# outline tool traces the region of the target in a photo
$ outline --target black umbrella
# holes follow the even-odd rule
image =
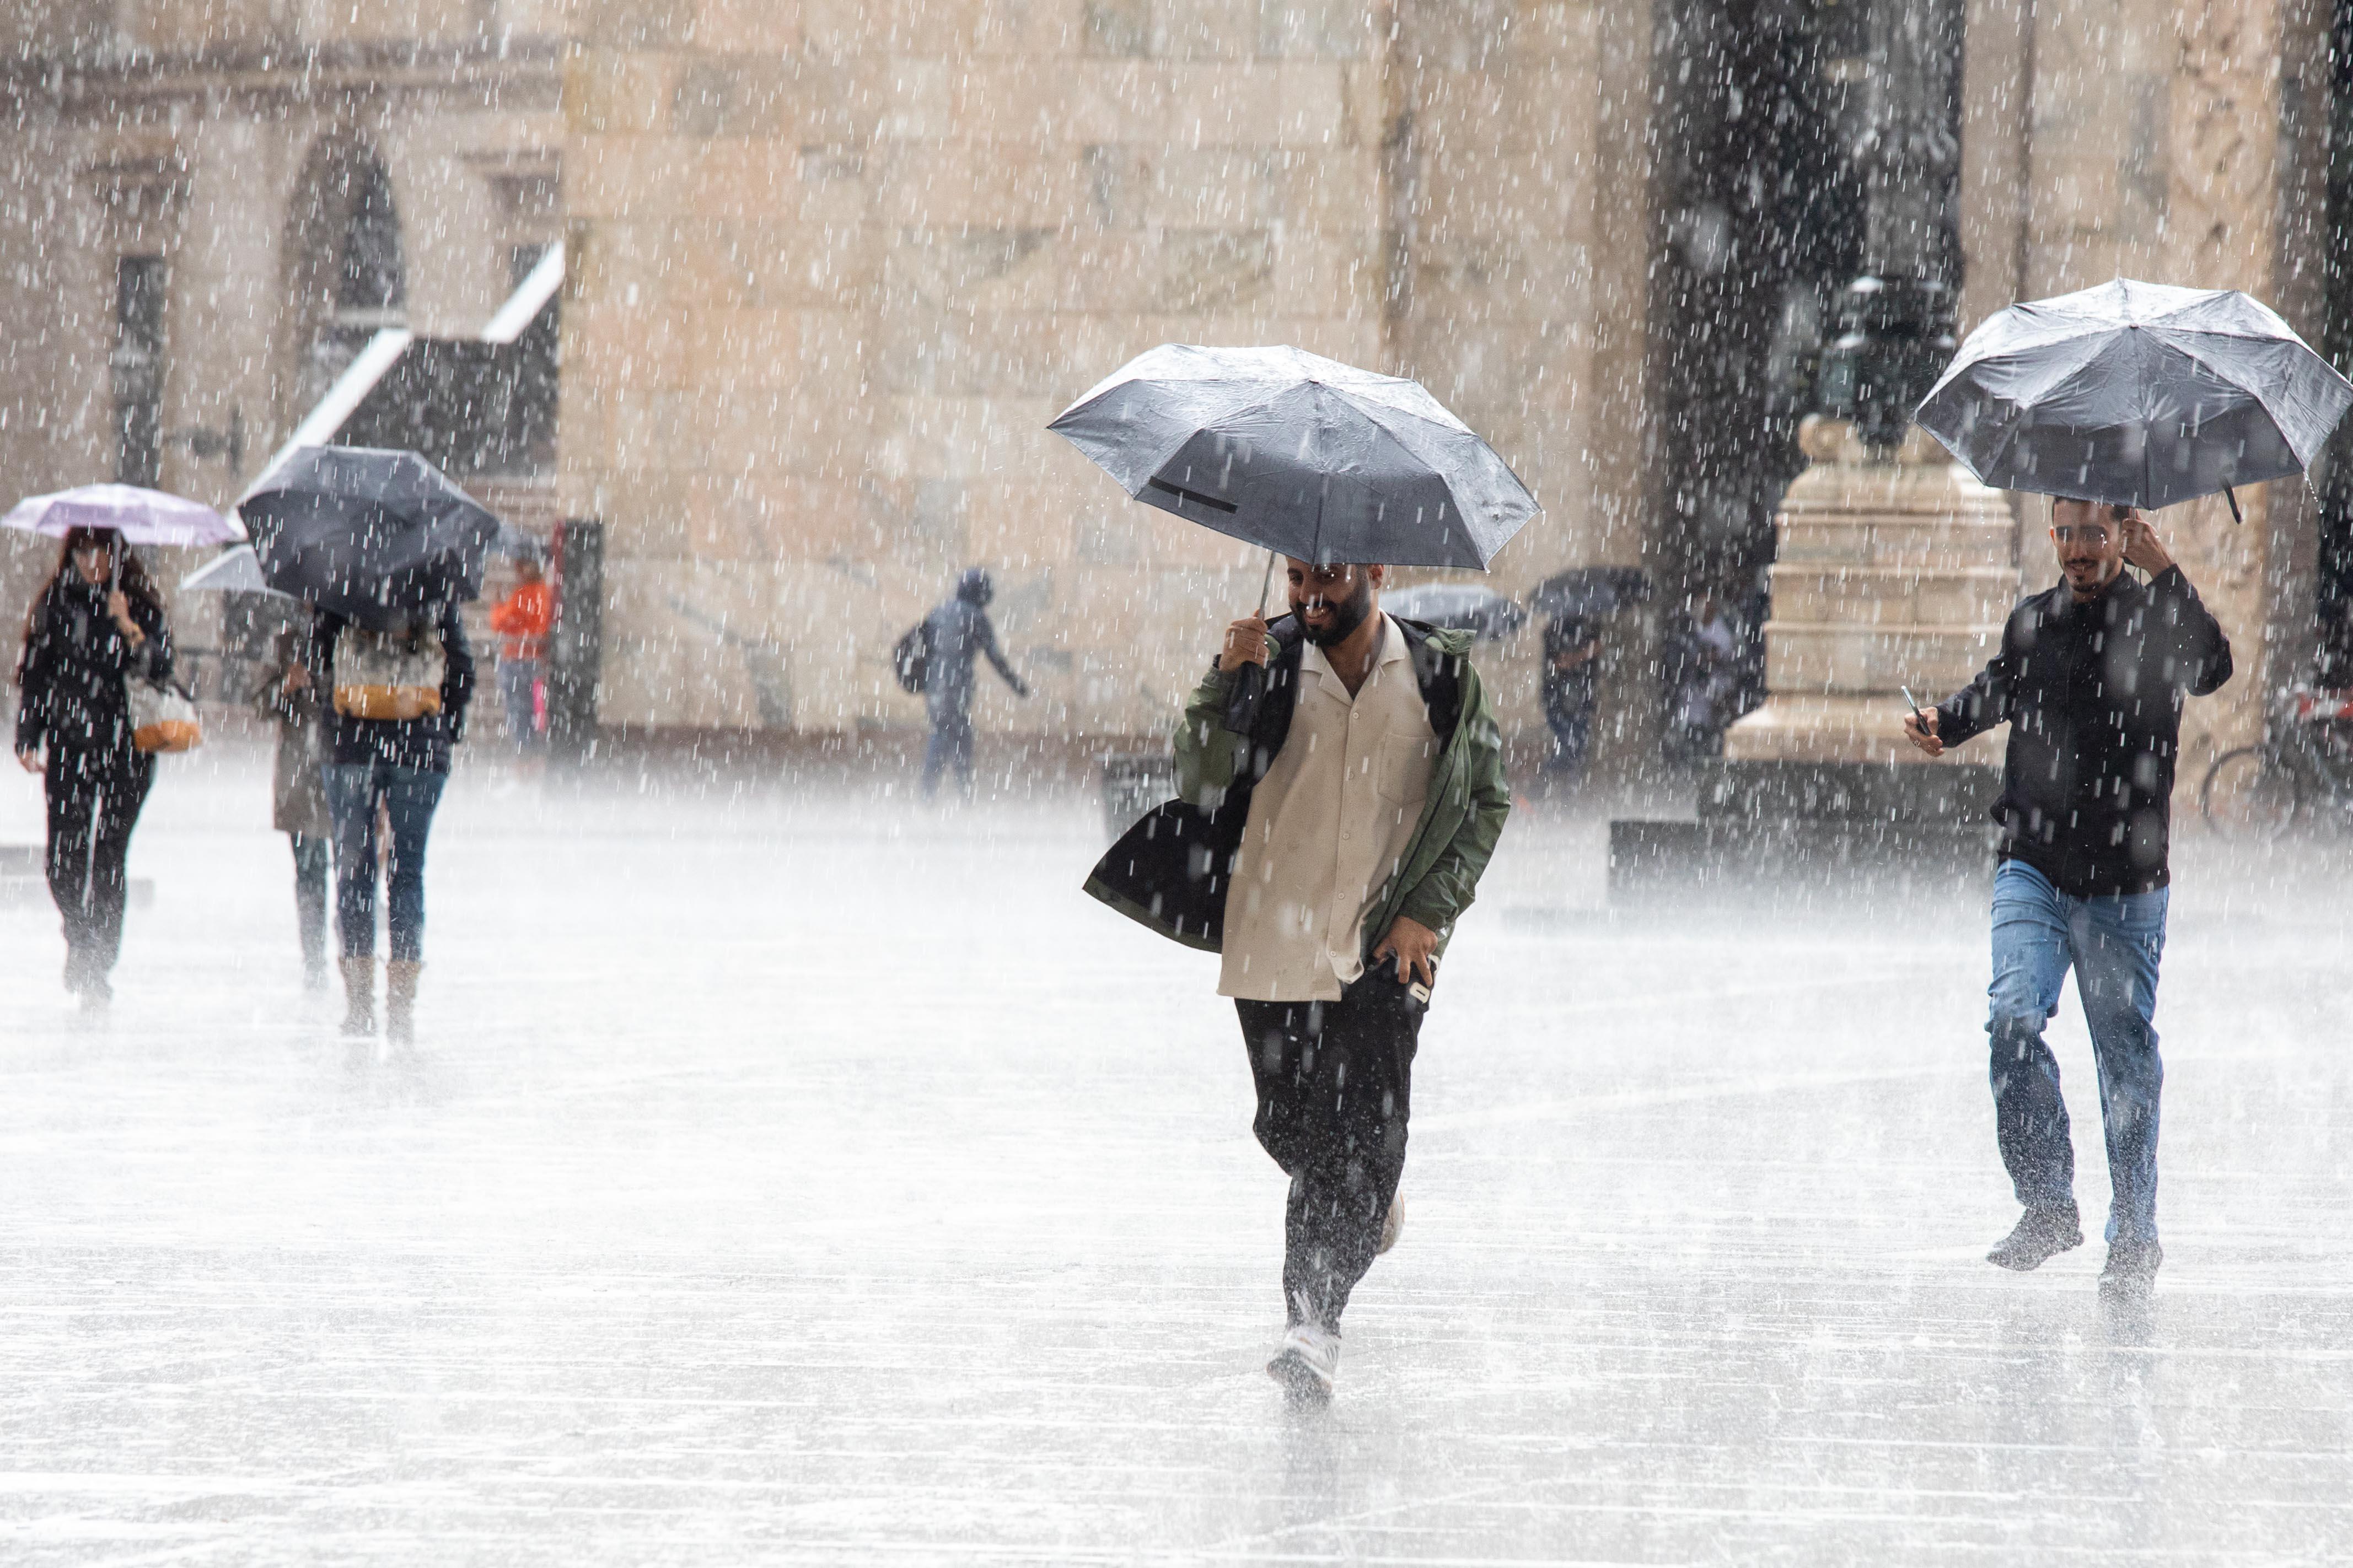
[[[2121,279],[2076,293],[2009,307],[1975,330],[1915,416],[1982,482],[1996,487],[2151,509],[2303,472],[2353,401],[2353,386],[2323,361],[2273,310],[2236,290],[2201,290]]]
[[[411,451],[358,447],[301,447],[238,505],[269,586],[366,626],[386,629],[453,601],[478,597],[487,557],[500,530],[500,521],[423,458]]]
[[[1561,619],[1598,618],[1612,615],[1630,605],[1647,602],[1653,592],[1649,574],[1640,567],[1601,566],[1573,569],[1553,575],[1539,585],[1531,602],[1536,614]]]
[[[1071,405],[1049,425],[1113,477],[1133,498],[1276,552],[1321,563],[1483,568],[1538,508],[1532,496],[1497,453],[1419,385],[1287,347],[1212,348],[1167,344],[1141,355]]]
[[[1510,599],[1478,583],[1436,583],[1421,584],[1382,595],[1381,609],[1397,616],[1447,629],[1468,631],[1477,637],[1498,638],[1511,635],[1525,622],[1526,612]]]

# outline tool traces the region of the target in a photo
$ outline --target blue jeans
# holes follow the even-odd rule
[[[1998,1143],[2020,1204],[2031,1207],[2072,1203],[2073,1165],[2070,1127],[2055,1058],[2042,1040],[2043,1025],[2056,1011],[2063,981],[2072,965],[2094,1049],[2113,1196],[2106,1233],[2109,1242],[2156,1242],[2157,1155],[2163,1070],[2153,1017],[2169,890],[2088,898],[2063,895],[2037,869],[2014,858],[2000,865],[1993,894],[1989,1037]]]
[[[336,763],[325,768],[325,781],[334,829],[338,931],[343,957],[375,956],[380,807],[388,820],[391,845],[386,869],[390,958],[396,962],[421,962],[424,922],[424,874],[426,847],[432,819],[448,778],[445,773],[375,762],[351,764]]]
[[[537,751],[543,740],[536,725],[536,687],[543,668],[539,659],[502,659],[498,666],[497,675],[504,709],[508,737],[519,754],[529,755]]]
[[[973,768],[974,728],[968,713],[949,712],[934,715],[925,751],[921,788],[926,800],[934,795],[943,773],[954,773],[961,796],[969,800],[974,791]]]

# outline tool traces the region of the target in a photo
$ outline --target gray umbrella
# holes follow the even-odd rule
[[[1274,552],[1314,562],[1482,568],[1539,508],[1501,457],[1419,385],[1287,347],[1212,348],[1169,344],[1138,356],[1066,410],[1049,426],[1106,470],[1136,500]]]
[[[1444,628],[1466,631],[1481,638],[1501,638],[1517,631],[1526,619],[1526,612],[1514,601],[1476,582],[1430,583],[1381,595],[1380,608],[1398,617]]]
[[[263,574],[256,552],[250,544],[237,544],[222,552],[211,562],[181,579],[182,590],[252,594],[293,602],[292,597],[269,586]]]
[[[1981,481],[1990,486],[2153,509],[2303,472],[2353,401],[2353,386],[2326,363],[2274,311],[2240,291],[2191,289],[2118,279],[2104,286],[2004,309],[1974,331],[1915,416]]]

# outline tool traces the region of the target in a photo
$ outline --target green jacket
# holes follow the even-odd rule
[[[1247,817],[1250,792],[1271,765],[1288,731],[1303,641],[1288,616],[1274,626],[1278,650],[1270,662],[1266,694],[1246,734],[1228,729],[1228,708],[1237,678],[1212,668],[1188,700],[1174,742],[1178,798],[1145,816],[1100,862],[1087,882],[1088,892],[1175,940],[1213,952],[1221,948],[1223,901]],[[1422,813],[1398,868],[1373,901],[1361,934],[1366,958],[1397,917],[1405,916],[1440,933],[1441,952],[1459,916],[1469,907],[1509,814],[1511,797],[1492,706],[1469,659],[1471,635],[1401,621],[1434,733],[1443,738]]]

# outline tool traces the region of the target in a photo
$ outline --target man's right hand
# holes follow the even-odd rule
[[[1217,668],[1222,672],[1234,673],[1247,664],[1265,665],[1268,660],[1268,623],[1261,616],[1253,616],[1233,621],[1228,627]]]
[[[1931,757],[1940,757],[1945,748],[1939,734],[1940,710],[1931,708],[1908,712],[1904,722],[1905,733],[1913,745]]]

